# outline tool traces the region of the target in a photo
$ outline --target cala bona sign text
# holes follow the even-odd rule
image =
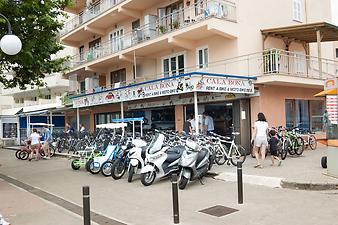
[[[73,108],[78,108],[98,105],[129,101],[147,98],[151,98],[193,92],[205,92],[228,93],[254,94],[254,87],[253,83],[254,77],[246,77],[226,75],[199,73],[191,73],[173,77],[154,80],[105,91],[73,97]]]

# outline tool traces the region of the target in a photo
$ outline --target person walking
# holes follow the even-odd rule
[[[29,157],[29,161],[31,161],[33,158],[34,153],[35,155],[35,160],[37,161],[39,160],[39,156],[40,140],[40,135],[38,133],[36,127],[35,129],[34,127],[33,132],[30,136],[31,146],[31,152]]]
[[[258,119],[254,124],[253,134],[252,138],[254,145],[253,150],[256,158],[257,164],[253,167],[258,168],[263,168],[263,164],[265,159],[266,148],[268,145],[267,139],[268,129],[268,124],[264,114],[261,112],[259,113],[258,114]]]
[[[268,141],[270,148],[271,158],[272,162],[272,166],[274,166],[275,164],[275,160],[277,160],[278,164],[276,165],[280,166],[281,166],[282,160],[279,159],[278,154],[278,147],[279,139],[276,131],[272,129],[270,132],[269,131],[271,137],[269,141]]]
[[[203,112],[204,124],[204,130],[205,134],[210,135],[213,131],[214,133],[214,122],[212,117],[205,112]]]
[[[44,141],[43,148],[45,155],[43,158],[46,159],[50,159],[51,154],[50,149],[50,145],[52,142],[52,136],[50,130],[49,131],[48,127],[43,127],[43,135]]]

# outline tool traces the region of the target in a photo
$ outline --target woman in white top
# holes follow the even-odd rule
[[[256,158],[257,163],[255,167],[256,168],[258,167],[263,168],[263,163],[265,159],[266,147],[267,149],[268,143],[267,139],[268,129],[268,124],[265,117],[263,113],[259,112],[261,113],[258,113],[258,120],[255,122],[253,131],[253,135],[252,139],[254,144],[253,150]]]
[[[34,152],[35,154],[35,160],[38,160],[39,158],[40,139],[40,135],[37,132],[37,128],[36,130],[34,127],[33,132],[30,136],[31,144],[31,153],[29,159],[29,161],[31,161],[33,157]]]

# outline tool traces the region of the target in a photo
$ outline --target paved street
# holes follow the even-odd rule
[[[36,188],[33,193],[40,190],[79,206],[82,205],[81,187],[88,184],[91,188],[91,209],[101,216],[127,224],[144,225],[172,224],[171,183],[167,180],[159,181],[148,187],[144,187],[137,178],[131,185],[124,179],[116,181],[109,177],[105,178],[100,175],[93,175],[82,170],[74,172],[70,167],[70,160],[63,158],[54,158],[49,161],[30,162],[17,160],[14,155],[15,151],[5,150],[0,150],[0,174],[12,178]],[[277,224],[312,224],[331,225],[338,224],[336,218],[338,211],[338,190],[314,191],[306,191],[247,184],[244,185],[244,205],[237,205],[237,187],[235,183],[209,177],[204,180],[204,186],[197,182],[188,184],[187,189],[179,192],[180,198],[180,214],[181,224],[191,225],[196,224],[235,224],[239,225],[256,224],[264,225]],[[14,224],[34,224],[30,221],[41,213],[36,224],[61,224],[66,225],[81,224],[80,217],[70,211],[58,206],[10,185],[6,182],[0,181],[0,212]],[[282,172],[289,174],[303,173],[309,168],[313,168],[318,174],[322,173],[319,162],[314,165],[312,163],[315,159],[325,153],[325,149],[305,152],[303,157],[298,159],[288,158],[281,168],[270,168],[268,162],[266,168],[262,170],[251,170],[254,160],[249,156],[244,166],[244,173],[252,174],[257,172],[261,176],[268,176],[281,177]],[[197,211],[216,205],[222,205],[240,210],[234,213],[218,218]],[[233,168],[227,166],[217,167],[213,170],[217,172],[223,171],[232,172]],[[293,170],[298,163],[303,163],[303,169]],[[36,211],[28,210],[30,208],[36,208]],[[291,168],[293,172],[289,172],[287,168]],[[313,216],[309,216],[309,212],[313,212]],[[291,178],[290,174],[283,177]],[[21,210],[26,205],[27,210]],[[26,202],[30,202],[28,207]]]

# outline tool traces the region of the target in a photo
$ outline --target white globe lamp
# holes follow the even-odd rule
[[[22,44],[20,39],[15,35],[11,34],[6,34],[8,35],[3,36],[0,41],[1,50],[6,54],[9,55],[15,55],[20,52],[22,48]]]
[[[21,51],[22,47],[22,43],[21,41],[16,35],[12,34],[11,24],[10,23],[6,16],[5,16],[1,13],[0,12],[0,16],[4,18],[6,20],[8,27],[8,33],[4,36],[1,38],[0,43],[1,50],[6,54],[9,55],[15,55]]]

